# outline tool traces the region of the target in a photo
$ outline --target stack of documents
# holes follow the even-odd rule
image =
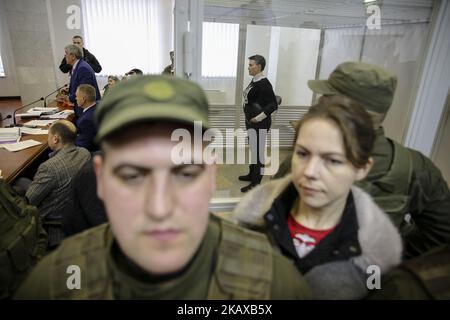
[[[70,115],[74,113],[74,111],[72,110],[65,110],[61,111],[51,115],[41,116],[41,119],[65,119]]]
[[[46,108],[40,107],[36,107],[28,110],[24,113],[18,113],[14,116],[19,117],[38,117],[42,115],[50,115],[56,113],[58,110],[58,108],[52,108],[48,107]]]
[[[19,141],[21,136],[21,133],[20,128],[16,127],[12,128],[0,128],[0,143],[3,144],[14,143]]]
[[[16,113],[15,117],[22,117],[20,118],[29,117],[38,117],[43,113],[40,111],[34,111],[31,109],[24,113]]]
[[[48,130],[37,128],[33,128],[25,127],[25,126],[21,128],[21,132],[22,134],[39,135],[43,135],[48,134]]]
[[[0,145],[0,147],[2,147],[11,152],[13,152],[23,150],[37,145],[41,145],[42,143],[38,141],[32,140],[26,140],[24,141],[15,143],[5,144]]]
[[[31,109],[33,109],[33,111],[41,111],[42,113],[42,115],[54,114],[55,113],[59,110],[57,107],[36,107]]]
[[[26,126],[31,127],[42,126],[44,127],[49,125],[56,121],[56,119],[51,119],[53,120],[33,120],[29,121],[23,125]]]

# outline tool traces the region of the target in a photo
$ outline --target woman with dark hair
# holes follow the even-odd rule
[[[357,299],[365,297],[368,292],[369,277],[375,272],[375,280],[401,261],[402,245],[399,233],[386,215],[373,201],[369,195],[352,184],[366,176],[372,165],[371,153],[375,139],[375,135],[370,117],[364,108],[343,97],[331,97],[312,107],[298,124],[294,141],[294,153],[292,159],[292,174],[259,187],[244,197],[235,210],[235,218],[242,224],[254,229],[260,229],[267,233],[274,246],[287,256],[294,260],[298,268],[305,276],[315,296],[320,299]]]
[[[246,127],[249,139],[249,145],[251,152],[251,161],[248,174],[238,178],[242,181],[248,181],[251,183],[240,190],[245,193],[260,183],[262,179],[262,175],[261,171],[264,166],[264,158],[267,133],[271,125],[271,115],[278,107],[276,98],[271,83],[262,72],[265,68],[266,62],[263,56],[259,55],[254,55],[249,58],[249,63],[248,70],[253,79],[244,91],[243,96],[243,103]]]

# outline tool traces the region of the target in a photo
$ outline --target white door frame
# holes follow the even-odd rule
[[[437,16],[435,21],[432,21],[433,25],[432,38],[427,52],[415,102],[412,113],[405,141],[405,145],[409,147],[421,151],[425,156],[430,156],[444,109],[448,91],[450,86],[450,5],[448,1],[435,2],[439,7]]]
[[[174,30],[175,48],[175,75],[181,77],[190,79],[199,83],[201,78],[202,46],[202,34],[203,16],[204,4],[203,0],[175,0],[174,18],[175,26]]]

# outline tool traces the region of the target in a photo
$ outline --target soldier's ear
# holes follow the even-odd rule
[[[363,180],[368,174],[370,171],[372,167],[374,162],[372,157],[369,157],[367,164],[364,167],[360,168],[357,169],[356,180],[357,181]]]
[[[99,198],[103,200],[103,175],[104,159],[102,155],[95,155],[93,159],[93,165],[96,177],[97,189],[97,194]]]

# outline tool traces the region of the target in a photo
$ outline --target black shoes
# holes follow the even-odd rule
[[[241,176],[240,175],[238,179],[241,181],[251,181],[251,175],[249,172],[249,174]]]
[[[243,187],[240,189],[242,193],[246,193],[247,192],[258,185],[260,183],[255,183],[253,182],[248,185],[244,187]]]
[[[250,184],[240,189],[242,193],[246,193],[247,192],[256,186],[261,182],[262,176],[260,172],[261,168],[261,166],[253,164],[251,164],[249,170],[250,171],[248,175],[241,176],[240,175],[238,179],[241,181],[246,181],[250,182]]]

